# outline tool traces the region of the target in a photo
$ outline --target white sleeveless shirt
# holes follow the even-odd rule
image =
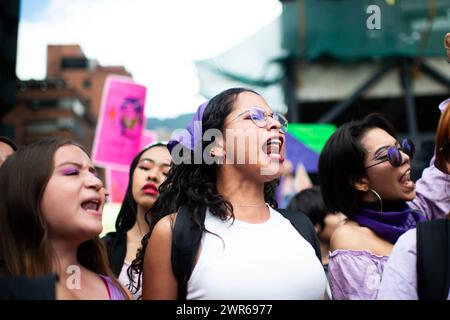
[[[325,293],[326,285],[326,277],[321,263],[315,254],[313,247],[303,238],[287,219],[270,207],[270,218],[265,222],[256,224],[235,220],[223,221],[206,211],[205,226],[207,230],[213,233],[205,232],[202,237],[200,255],[187,285],[187,299],[228,300],[239,299],[257,300],[284,299],[288,300],[303,299],[321,299]]]

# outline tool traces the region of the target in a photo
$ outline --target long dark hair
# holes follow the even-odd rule
[[[137,203],[133,196],[133,178],[134,172],[138,164],[141,157],[145,152],[154,147],[161,146],[166,146],[167,144],[163,142],[157,142],[147,146],[136,155],[133,160],[130,166],[129,175],[128,185],[124,199],[116,220],[115,226],[117,233],[125,233],[132,228],[136,221],[137,209]],[[149,222],[146,216],[146,220],[149,224]]]
[[[16,276],[24,275],[30,277],[35,277],[54,273],[52,262],[55,254],[49,240],[48,226],[41,212],[41,203],[43,195],[54,168],[54,155],[59,148],[66,145],[75,145],[87,153],[83,147],[71,140],[56,138],[47,138],[18,149],[16,153],[7,158],[0,170],[0,224],[2,232],[0,234],[0,257],[4,259],[1,273]],[[115,279],[110,269],[104,244],[97,235],[92,239],[84,242],[77,248],[77,259],[80,264],[93,272],[111,277],[117,287],[121,289],[125,296],[130,296]]]
[[[206,209],[209,208],[211,214],[224,220],[230,217],[234,220],[233,208],[231,204],[218,193],[216,185],[218,164],[214,163],[210,165],[203,164],[183,164],[173,165],[166,180],[160,187],[160,195],[154,206],[149,233],[145,235],[142,241],[142,247],[139,251],[129,270],[129,278],[134,273],[142,274],[145,250],[152,231],[159,220],[168,215],[177,212],[180,207],[185,207],[189,209],[193,221],[202,231],[206,232],[204,221]],[[202,118],[202,134],[209,129],[217,129],[223,132],[226,118],[233,110],[233,106],[239,94],[245,92],[257,93],[252,90],[243,88],[233,88],[224,91],[212,98],[208,103]],[[265,184],[264,190],[265,200],[270,206],[276,208],[275,191],[278,180],[276,180]],[[202,140],[202,153],[210,142]],[[184,149],[181,152],[191,152],[191,159],[195,159],[192,150]],[[140,286],[140,275],[137,285],[133,287],[137,290]]]

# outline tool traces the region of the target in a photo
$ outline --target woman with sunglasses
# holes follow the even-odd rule
[[[448,201],[443,196],[444,188],[429,196],[423,196],[424,186],[443,183],[442,174],[436,174],[437,169],[433,165],[425,171],[416,186],[411,179],[411,164],[410,160],[414,153],[414,146],[408,138],[399,143],[392,127],[381,115],[371,114],[362,120],[349,122],[340,127],[329,139],[320,156],[319,163],[319,177],[324,200],[329,210],[335,212],[343,212],[348,218],[345,224],[336,230],[331,239],[331,251],[329,259],[329,279],[334,299],[375,299],[383,270],[385,264],[397,239],[405,232],[415,227],[417,223],[426,220],[426,216],[430,218],[442,217],[442,213],[439,209],[432,212],[420,212],[417,208],[432,208],[436,202],[443,207],[448,206]]]
[[[435,164],[440,171],[446,174],[445,179],[441,179],[441,183],[430,184],[430,193],[434,192],[445,202],[443,206],[448,219],[440,219],[419,225],[417,229],[410,230],[401,236],[396,243],[385,267],[377,299],[399,299],[406,300],[429,299],[445,299],[450,300],[450,279],[448,274],[450,266],[448,264],[450,253],[448,249],[450,242],[450,223],[449,218],[450,188],[449,184],[450,164],[450,98],[440,104],[439,108],[442,112],[436,133],[435,146]],[[427,260],[432,260],[433,254],[441,257],[444,267],[447,263],[447,273],[441,269],[439,263],[433,266],[434,261],[427,264]],[[450,63],[450,32],[444,37],[444,45],[447,51],[448,60]],[[428,237],[433,237],[432,241],[427,243],[425,236],[428,231]]]
[[[324,271],[313,247],[300,234],[289,221],[277,211],[274,199],[274,183],[280,175],[285,153],[284,136],[287,120],[281,115],[272,111],[263,98],[252,90],[236,88],[224,91],[199,108],[187,130],[170,141],[168,145],[175,163],[161,187],[161,193],[156,205],[149,235],[144,238],[144,249],[133,264],[137,272],[143,270],[143,299],[321,299],[325,293],[326,281]],[[201,231],[199,239],[187,239],[194,242],[191,273],[180,282],[175,275],[177,271],[174,250],[186,244],[177,240],[175,231],[183,216],[182,212],[188,212],[187,218]],[[190,155],[194,163],[186,161],[179,163],[179,152],[186,160]],[[184,227],[182,231],[192,237],[191,228]],[[314,235],[314,228],[309,221],[309,229]],[[215,133],[213,142],[207,137]]]

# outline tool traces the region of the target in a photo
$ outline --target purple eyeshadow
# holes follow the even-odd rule
[[[80,171],[76,168],[67,168],[63,170],[63,175],[71,175],[76,174]]]

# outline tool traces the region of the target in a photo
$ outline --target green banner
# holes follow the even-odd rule
[[[398,56],[405,56],[409,57],[418,56],[445,56],[445,51],[443,47],[443,39],[446,33],[450,31],[450,0],[308,0],[283,2],[282,25],[283,34],[282,45],[291,55],[311,60],[321,57],[330,57],[342,60],[349,60]]]
[[[326,142],[336,129],[336,126],[331,124],[309,124],[289,123],[288,132],[298,140],[300,141],[310,148],[318,153],[320,153]]]

